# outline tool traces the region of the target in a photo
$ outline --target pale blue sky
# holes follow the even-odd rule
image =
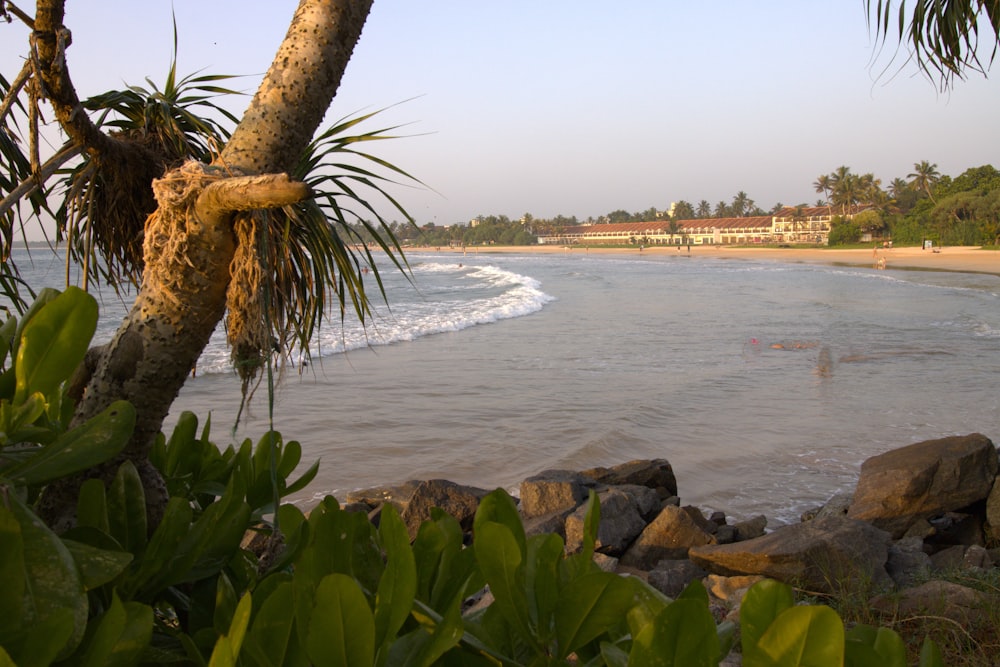
[[[861,0],[825,2],[810,0],[744,0],[633,2],[510,0],[504,2],[376,0],[330,117],[407,102],[385,112],[381,124],[409,123],[402,132],[416,136],[379,145],[378,153],[434,188],[394,190],[418,222],[461,223],[479,214],[595,217],[617,209],[665,208],[674,200],[727,200],[742,189],[762,207],[816,201],[812,181],[842,164],[888,181],[908,175],[916,161],[927,160],[952,177],[972,166],[1000,163],[1000,83],[975,74],[946,94],[890,53],[877,58]],[[162,81],[171,52],[171,6],[176,13],[180,36],[179,70],[253,74],[235,85],[252,93],[282,38],[296,3],[284,0],[146,0],[142,2],[69,0],[66,23],[75,34],[68,61],[82,97],[150,77]],[[4,73],[12,73],[23,50],[24,29],[0,24],[0,59]],[[231,108],[239,115],[247,102],[238,100]]]

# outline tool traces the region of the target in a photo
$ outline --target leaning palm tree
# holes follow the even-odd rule
[[[829,199],[831,187],[831,175],[825,174],[820,176],[814,181],[813,186],[816,192],[824,195],[824,199]]]
[[[933,186],[940,180],[941,176],[937,169],[937,165],[925,160],[914,164],[914,171],[907,176],[912,187],[917,190],[926,194],[931,201],[936,203],[932,191]]]

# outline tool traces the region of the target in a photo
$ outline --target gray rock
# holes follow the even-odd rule
[[[850,518],[868,521],[897,538],[902,537],[914,522],[950,511],[959,510],[988,497],[997,474],[998,462],[996,446],[985,436],[977,433],[920,442],[870,458],[863,463],[856,491],[848,513]]]
[[[635,496],[622,490],[618,487],[613,487],[599,494],[601,517],[595,542],[595,551],[614,556],[620,556],[628,545],[642,532],[646,524],[640,515]],[[587,506],[582,505],[567,517],[565,522],[566,546],[567,553],[574,553],[580,550],[583,540],[585,518]]]
[[[690,547],[697,545],[715,544],[715,537],[701,528],[687,511],[669,504],[660,513],[642,532],[625,553],[621,561],[623,565],[645,570],[651,570],[659,560],[686,558]]]
[[[616,485],[614,488],[631,496],[635,502],[637,510],[645,521],[652,520],[661,509],[661,500],[658,494],[654,489],[642,485],[626,484],[621,485]]]
[[[596,485],[593,480],[573,471],[561,470],[548,470],[523,481],[520,485],[520,512],[525,517],[535,517],[575,509],[587,499],[589,489]]]
[[[553,533],[558,535],[565,540],[566,536],[565,527],[565,522],[568,515],[572,513],[572,509],[543,515],[523,518],[523,523],[526,535],[531,536],[547,533]]]
[[[608,486],[630,484],[645,486],[657,491],[661,500],[677,494],[677,482],[671,465],[666,459],[655,459],[651,460],[635,460],[608,468],[595,468],[581,472],[581,474]]]
[[[831,497],[825,504],[815,509],[805,513],[801,516],[801,520],[805,521],[828,516],[846,516],[854,495],[853,492],[838,492]]]
[[[471,531],[474,517],[480,501],[487,491],[476,487],[464,486],[445,480],[428,480],[419,484],[400,515],[407,527],[411,540],[416,537],[420,524],[431,518],[431,510],[436,507],[441,509],[454,517],[465,531]]]
[[[744,541],[756,538],[764,535],[767,524],[767,518],[763,515],[759,515],[733,525],[735,541]]]
[[[905,538],[892,543],[889,548],[886,569],[891,578],[898,587],[903,588],[910,586],[916,581],[927,578],[927,574],[932,570],[933,566],[931,558],[923,549],[923,542],[918,538]]]
[[[1000,542],[1000,476],[994,482],[986,503],[985,516],[987,525],[986,529],[993,543]]]
[[[781,527],[764,536],[732,544],[691,547],[689,554],[691,560],[710,572],[725,575],[762,575],[818,592],[831,593],[840,591],[846,586],[889,585],[891,581],[885,569],[890,541],[888,534],[865,522],[832,516],[826,518]]]
[[[666,596],[673,598],[678,597],[681,593],[692,581],[705,577],[707,572],[686,559],[678,560],[662,560],[648,573],[647,582]]]
[[[940,545],[975,545],[984,546],[985,538],[982,513],[952,512],[947,512],[941,515],[932,518],[928,521],[934,529],[933,533],[926,538],[926,542],[933,547]]]

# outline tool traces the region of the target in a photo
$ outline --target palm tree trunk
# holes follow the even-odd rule
[[[133,308],[99,358],[74,419],[84,421],[119,399],[131,400],[137,411],[136,431],[122,457],[132,460],[143,478],[151,526],[155,526],[167,499],[165,486],[146,458],[171,405],[224,313],[236,240],[231,227],[234,211],[285,205],[309,196],[306,190],[278,177],[259,179],[237,177],[291,171],[329,107],[371,7],[371,0],[301,0],[285,38],[246,114],[215,165],[188,165],[167,174],[155,184],[159,208],[145,224],[143,281]],[[39,507],[40,515],[56,529],[72,524],[79,479],[47,488]],[[114,461],[96,474],[109,480],[120,461]]]

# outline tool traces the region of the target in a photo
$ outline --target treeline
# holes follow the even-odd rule
[[[855,207],[869,207],[849,220],[836,219],[830,237],[830,245],[859,242],[867,233],[874,238],[888,238],[898,245],[916,245],[927,239],[943,245],[1000,245],[1000,172],[991,165],[971,168],[954,178],[939,173],[936,164],[923,161],[914,165],[914,170],[905,178],[894,178],[886,188],[871,174],[854,175],[849,168],[842,166],[830,174],[821,176],[813,184],[817,192],[826,196],[816,204],[830,207],[833,213],[842,213]]]
[[[923,160],[905,177],[897,177],[886,186],[871,173],[856,174],[846,165],[816,179],[812,185],[820,197],[813,206],[829,207],[831,213],[840,216],[859,207],[868,209],[847,220],[836,216],[830,236],[830,244],[858,243],[865,235],[893,240],[897,245],[914,245],[928,239],[943,245],[1000,245],[1000,173],[991,165],[971,168],[954,178],[939,173],[936,165]],[[740,191],[729,201],[719,201],[714,205],[703,199],[696,204],[681,199],[665,210],[654,207],[631,213],[623,209],[580,221],[577,217],[558,215],[552,218],[537,218],[527,212],[516,220],[504,215],[481,215],[468,222],[444,226],[429,222],[421,225],[393,222],[388,225],[401,244],[437,246],[460,245],[533,245],[539,235],[553,235],[568,227],[579,225],[740,217],[772,215],[784,206],[780,202],[765,211],[746,192]],[[360,223],[355,228],[358,238],[367,242],[373,238]]]

